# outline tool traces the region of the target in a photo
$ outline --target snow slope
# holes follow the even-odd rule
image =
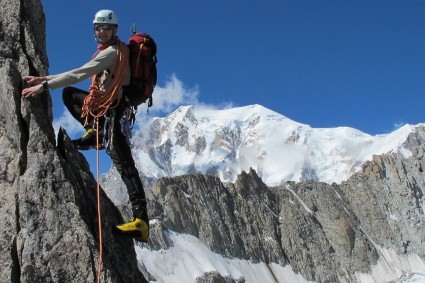
[[[232,278],[237,282],[243,278],[245,281],[239,282],[254,283],[260,282],[263,283],[298,283],[313,282],[307,280],[302,276],[294,272],[290,265],[282,266],[275,263],[268,264],[262,263],[255,263],[245,260],[233,258],[227,258],[213,252],[204,244],[199,239],[194,236],[169,232],[168,238],[172,241],[173,247],[166,250],[153,251],[136,245],[135,247],[138,259],[145,267],[150,274],[155,277],[156,281],[150,281],[159,283],[176,282],[197,282],[195,278],[202,277],[205,273],[212,272],[218,272],[224,277]],[[414,254],[406,255],[400,255],[390,250],[387,250],[376,246],[381,255],[380,259],[372,268],[371,274],[356,273],[356,282],[363,283],[392,282],[405,283],[403,282],[420,283],[425,283],[425,262],[418,256]]]

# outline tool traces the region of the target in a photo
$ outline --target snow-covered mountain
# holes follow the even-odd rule
[[[369,174],[374,174],[387,165],[376,166],[365,163],[377,155],[394,152],[401,159],[411,157],[415,147],[425,144],[425,128],[423,124],[405,126],[389,134],[373,136],[349,127],[327,128],[314,128],[294,121],[259,105],[219,110],[196,106],[183,106],[164,118],[157,118],[146,124],[133,138],[133,155],[144,182],[196,172],[219,176],[222,181],[233,183],[241,172],[253,168],[265,184],[271,187],[283,184],[270,191],[278,194],[287,191],[291,194],[276,198],[276,203],[284,203],[281,209],[265,207],[265,215],[280,219],[275,223],[262,225],[263,218],[254,224],[251,215],[262,215],[256,208],[264,208],[263,201],[251,206],[252,200],[242,200],[250,206],[249,218],[242,222],[262,229],[257,233],[283,225],[280,233],[288,235],[275,239],[267,235],[256,235],[255,242],[261,239],[271,243],[276,243],[285,239],[313,243],[319,236],[304,239],[305,233],[291,235],[290,231],[291,224],[281,222],[290,218],[298,199],[301,210],[314,218],[319,217],[326,227],[317,229],[328,234],[334,249],[343,244],[334,235],[342,234],[342,239],[358,237],[354,242],[356,247],[363,247],[361,243],[366,237],[380,256],[376,263],[370,263],[370,270],[357,273],[350,282],[382,282],[399,278],[397,282],[423,282],[424,261],[413,253],[404,255],[389,244],[380,236],[366,236],[385,229],[386,222],[396,225],[403,222],[402,218],[415,219],[417,208],[404,205],[392,196],[402,194],[393,192],[391,197],[385,198],[385,190],[403,190],[422,186],[422,181],[410,173],[405,173],[413,179],[400,184],[390,178],[405,180],[397,174],[381,176],[386,182],[377,181],[373,175],[367,182],[365,196],[360,189],[351,196],[351,188],[357,186],[357,182]],[[170,282],[174,280],[181,282],[223,282],[209,280],[217,274],[226,278],[231,282],[311,282],[301,275],[297,253],[304,254],[300,251],[294,251],[296,259],[290,264],[267,263],[261,260],[247,260],[233,254],[219,254],[210,247],[214,241],[205,236],[216,232],[201,232],[195,237],[191,227],[196,227],[195,231],[202,231],[217,224],[230,226],[219,231],[231,231],[237,235],[244,235],[233,227],[242,214],[233,210],[234,220],[212,219],[225,212],[227,205],[233,209],[239,206],[229,201],[214,205],[214,201],[221,200],[233,192],[235,200],[241,199],[245,185],[209,199],[208,194],[224,187],[209,183],[203,192],[199,192],[206,184],[193,182],[189,175],[189,189],[175,179],[169,184],[157,185],[154,192],[148,188],[153,243],[149,246],[135,246],[139,262],[152,277],[152,282]],[[289,189],[284,182],[311,180],[329,183],[343,183],[358,170],[365,174],[340,186],[347,187],[344,199],[332,184],[329,196],[313,196],[314,203],[300,190]],[[109,173],[103,176],[102,185],[108,195],[116,205],[121,206],[125,214],[128,197],[125,188],[114,168]],[[341,215],[334,219],[335,207],[327,220],[320,214],[326,212],[328,203],[321,209],[317,208],[330,197],[334,198],[331,203],[347,213],[346,199],[361,200],[360,208],[352,204],[358,218],[352,224],[339,225]],[[294,227],[314,225],[314,221],[307,225],[309,217],[300,219],[301,215],[291,217],[297,222]],[[250,249],[248,239],[240,240],[236,250]],[[356,257],[347,255],[336,260],[360,262]],[[386,169],[390,172],[400,170],[403,166],[394,161],[387,161],[399,169]],[[413,213],[401,212],[398,217],[386,210],[401,211],[403,208]],[[378,196],[369,203],[369,191],[376,192]],[[402,235],[416,235],[422,224],[417,228]],[[370,217],[375,214],[382,222],[371,222]],[[347,236],[344,225],[356,231]],[[381,215],[380,206],[376,202],[382,202],[385,212]],[[229,246],[218,250],[227,250],[235,246],[236,241]],[[326,246],[328,242],[323,240],[317,247]],[[312,191],[326,192],[324,188],[316,188]],[[215,242],[223,242],[227,239],[225,235]],[[372,238],[381,239],[378,246]],[[403,193],[403,197],[417,194]],[[394,233],[391,228],[384,235]],[[264,200],[262,195],[253,199]],[[186,201],[189,207],[181,208]],[[287,253],[289,247],[282,247]],[[326,256],[335,256],[333,252]],[[180,198],[172,199],[180,194]]]
[[[373,136],[349,127],[327,128],[315,128],[299,123],[259,105],[253,105],[231,109],[218,110],[197,106],[183,106],[164,118],[157,118],[145,125],[133,138],[133,147],[135,159],[139,170],[145,177],[155,179],[167,176],[173,176],[197,172],[219,176],[224,182],[233,182],[240,172],[253,168],[268,186],[278,185],[285,181],[315,180],[330,183],[334,182],[339,183],[361,168],[362,164],[376,155],[391,152],[398,152],[405,156],[409,155],[411,146],[417,145],[416,139],[425,140],[424,125],[407,125],[389,134]]]

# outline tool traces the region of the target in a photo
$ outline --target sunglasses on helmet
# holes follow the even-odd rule
[[[96,31],[101,31],[103,29],[105,31],[111,31],[113,27],[111,25],[105,24],[96,24],[94,27]]]

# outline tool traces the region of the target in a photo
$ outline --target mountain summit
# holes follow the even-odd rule
[[[360,169],[362,164],[373,156],[391,152],[401,153],[405,157],[409,156],[412,146],[416,146],[425,140],[424,125],[407,125],[389,134],[373,136],[349,127],[327,128],[315,128],[299,123],[259,105],[220,110],[197,106],[183,106],[164,118],[156,118],[144,126],[134,137],[133,148],[140,172],[148,178],[155,179],[192,173],[201,173],[217,176],[224,182],[234,182],[241,171],[247,171],[252,167],[268,186],[279,185],[286,181],[299,181],[310,180],[340,183]]]

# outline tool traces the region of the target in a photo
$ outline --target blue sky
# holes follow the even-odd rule
[[[96,48],[92,27],[93,16],[99,9],[111,9],[117,12],[120,22],[119,37],[126,41],[130,32],[130,26],[135,23],[139,31],[150,33],[158,43],[158,92],[154,100],[158,102],[152,115],[165,115],[182,104],[201,103],[222,107],[260,104],[293,120],[316,128],[346,126],[355,128],[372,135],[388,133],[404,123],[415,124],[424,122],[425,88],[425,1],[415,0],[295,0],[241,1],[237,0],[179,1],[172,0],[150,1],[131,0],[121,1],[85,1],[81,0],[65,1],[43,0],[47,29],[47,48],[50,66],[49,72],[53,74],[78,67],[90,59]],[[65,121],[60,89],[52,92],[55,119]],[[77,85],[87,89],[89,81]]]

